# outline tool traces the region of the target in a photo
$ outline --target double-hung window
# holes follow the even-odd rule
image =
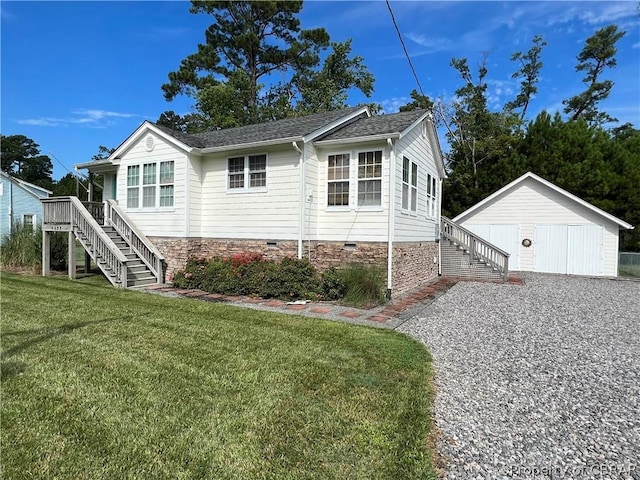
[[[174,206],[174,161],[164,161],[162,162],[146,163],[141,166],[137,165],[128,166],[127,171],[127,208],[135,209],[140,207],[145,208],[170,207]]]
[[[382,206],[382,150],[376,151],[360,152],[358,155],[358,185],[357,206]]]
[[[266,189],[267,169],[267,158],[266,154],[261,154],[257,155],[251,155],[228,158],[228,173],[227,188],[232,191],[255,190],[262,190]]]
[[[134,165],[132,166],[128,166],[127,171],[127,208],[139,208],[139,195],[140,173],[140,165]]]
[[[174,161],[168,161],[166,162],[161,162],[159,172],[159,184],[160,188],[159,207],[172,207],[174,204]]]
[[[416,212],[417,208],[418,174],[418,165],[415,163],[410,161],[407,157],[403,157],[402,186],[402,209],[407,211]]]
[[[427,177],[427,216],[432,218],[436,218],[437,202],[437,185],[436,178],[428,174]]]
[[[143,164],[143,208],[148,208],[155,207],[156,203],[156,163]]]
[[[328,156],[328,183],[327,190],[328,194],[327,203],[328,206],[349,206],[349,200],[350,154],[337,154]]]

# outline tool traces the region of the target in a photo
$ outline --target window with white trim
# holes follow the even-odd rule
[[[251,190],[262,190],[266,189],[267,169],[267,154],[260,154],[258,155],[251,155],[234,157],[228,158],[227,188],[234,191]]]
[[[22,217],[22,222],[25,227],[30,227],[35,230],[35,215],[33,214],[23,214]]]
[[[382,150],[376,150],[378,151],[359,152],[358,157],[358,183],[357,206],[382,206]]]
[[[127,173],[127,207],[132,209],[141,208],[173,207],[174,203],[174,177],[175,161],[164,161],[162,162],[146,163],[142,165],[142,175],[140,175],[140,165],[134,165],[128,166]]]
[[[159,177],[159,207],[174,207],[174,162],[172,161],[160,162]]]
[[[139,208],[139,199],[140,165],[133,165],[127,167],[127,208]]]
[[[348,206],[349,202],[350,154],[335,154],[328,156],[328,169],[327,176],[328,180],[327,191],[327,206]]]
[[[437,202],[437,185],[436,178],[428,174],[427,177],[427,216],[434,218],[436,218]]]
[[[410,161],[407,157],[403,157],[402,186],[402,209],[407,211],[416,212],[417,208],[418,174],[418,165],[415,163]]]

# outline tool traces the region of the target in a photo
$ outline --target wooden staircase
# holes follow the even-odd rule
[[[136,287],[163,282],[163,256],[153,245],[135,226],[114,201],[108,201],[103,204],[96,202],[82,202],[76,197],[54,197],[41,200],[43,204],[43,275],[49,274],[49,233],[62,231],[69,232],[69,276],[75,279],[75,240],[79,242],[82,247],[114,286],[122,288]]]
[[[508,264],[509,254],[456,223],[446,217],[442,217],[441,226],[441,271],[443,275],[455,277],[474,278],[484,280],[507,280],[509,275]]]

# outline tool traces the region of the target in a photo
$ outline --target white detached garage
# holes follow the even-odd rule
[[[487,240],[510,254],[509,270],[600,276],[617,276],[619,235],[619,229],[630,229],[634,227],[532,173],[528,172],[453,219],[457,223]]]

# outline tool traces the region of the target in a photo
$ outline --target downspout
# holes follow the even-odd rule
[[[439,181],[439,195],[437,195],[438,209],[436,230],[438,234],[436,240],[438,243],[438,275],[441,276],[442,274],[442,251],[441,253],[442,237],[441,229],[442,227],[441,217],[442,215],[441,208],[443,193],[442,189],[443,185],[442,177]]]
[[[388,243],[387,266],[387,298],[391,299],[392,286],[393,248],[394,233],[395,205],[395,155],[394,146],[390,137],[387,141],[390,150],[389,195],[388,228]]]
[[[305,191],[305,152],[298,147],[297,142],[293,141],[292,144],[293,148],[298,151],[300,155],[299,160],[299,169],[300,173],[299,188],[299,223],[298,246],[298,258],[303,259],[303,246],[304,224],[304,209],[305,201],[304,197]],[[304,147],[304,141],[303,143],[303,149]]]

